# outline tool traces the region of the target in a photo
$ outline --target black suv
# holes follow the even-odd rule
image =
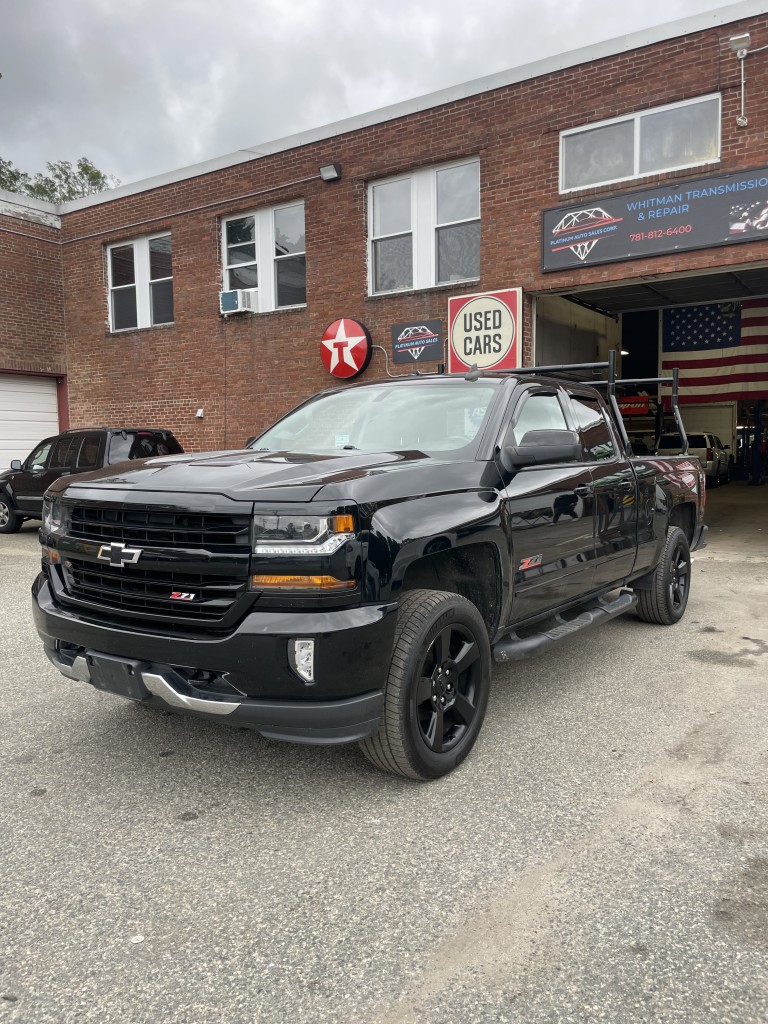
[[[68,430],[40,442],[24,461],[12,460],[10,469],[0,470],[0,533],[12,533],[18,530],[26,518],[41,518],[43,496],[48,487],[60,477],[87,472],[128,460],[182,453],[183,449],[170,431],[163,429],[89,427]]]

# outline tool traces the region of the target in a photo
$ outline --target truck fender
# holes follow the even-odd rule
[[[420,586],[453,590],[473,600],[473,593],[463,591],[455,580],[445,575],[454,555],[468,566],[472,561],[472,549],[483,549],[482,563],[487,566],[493,565],[493,579],[474,580],[474,585],[495,593],[483,611],[487,620],[497,617],[501,590],[507,587],[508,563],[508,544],[501,523],[501,498],[494,489],[427,496],[414,500],[393,503],[378,509],[372,518],[366,565],[366,598],[375,581],[378,600],[397,600],[404,587],[411,590],[408,574],[414,579],[418,576]],[[431,571],[433,581],[443,580],[443,584],[429,583]]]

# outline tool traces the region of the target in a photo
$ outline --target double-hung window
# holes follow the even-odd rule
[[[425,169],[369,185],[369,289],[372,294],[408,289],[418,289],[476,279],[480,277],[480,195],[479,160],[472,159],[439,167]]]
[[[597,185],[613,183],[658,173],[693,167],[718,161],[720,157],[721,137],[721,99],[719,94],[710,94],[699,98],[642,111],[620,118],[604,121],[562,132],[560,136],[560,191],[564,192]]]
[[[226,219],[223,225],[224,290],[245,289],[258,291],[257,307],[261,312],[306,304],[306,259],[304,203],[299,202]]]
[[[110,300],[110,328],[113,332],[173,323],[174,317],[171,234],[162,234],[108,247],[108,269]]]

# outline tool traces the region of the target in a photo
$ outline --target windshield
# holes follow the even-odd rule
[[[290,414],[254,441],[250,447],[260,451],[282,451],[307,454],[325,454],[343,451],[381,452],[412,450],[438,454],[459,451],[479,440],[479,433],[498,385],[486,382],[454,382],[442,384],[410,384],[399,387],[376,385],[318,396]]]

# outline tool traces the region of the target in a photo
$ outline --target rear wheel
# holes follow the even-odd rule
[[[486,710],[490,686],[490,646],[484,621],[475,606],[465,598],[446,592],[416,590],[406,594],[399,608],[393,653],[386,685],[382,722],[377,735],[361,742],[360,746],[367,757],[381,769],[404,777],[426,781],[446,775],[467,756],[477,739]]]
[[[668,532],[661,558],[652,576],[650,589],[637,591],[638,596],[637,613],[643,621],[667,625],[673,624],[681,619],[686,609],[690,589],[691,565],[689,545],[684,533],[679,527],[671,527]]]
[[[16,533],[20,528],[23,521],[23,517],[19,516],[6,497],[0,494],[0,533]]]

